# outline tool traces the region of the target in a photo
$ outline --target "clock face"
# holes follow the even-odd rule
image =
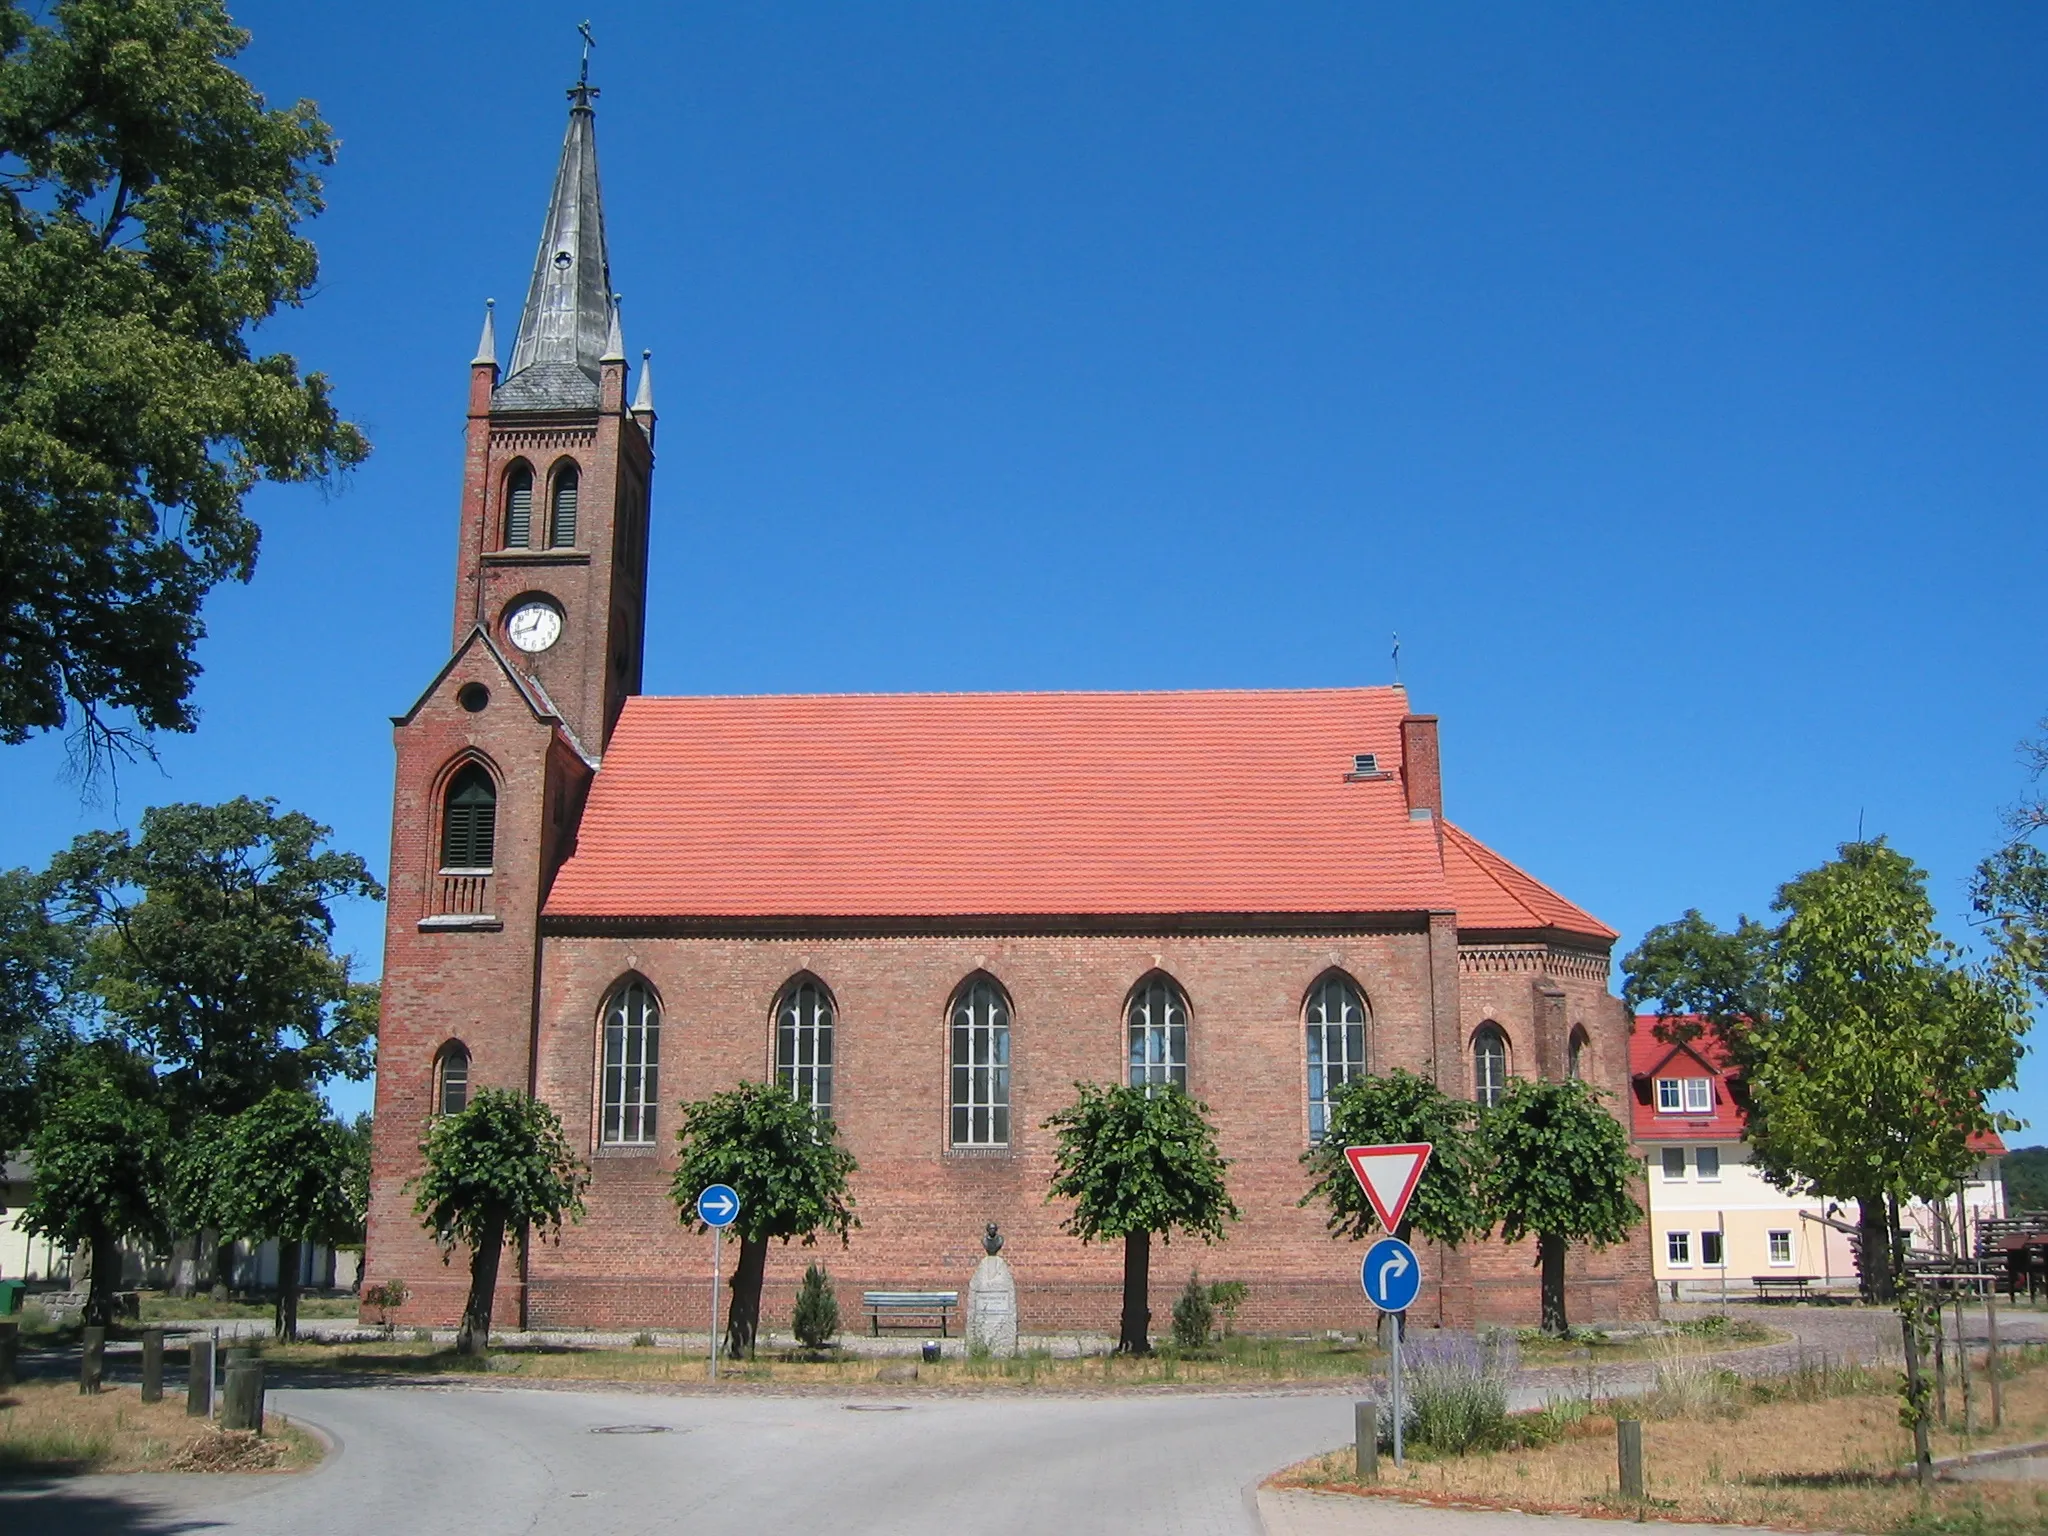
[[[557,642],[562,631],[563,621],[560,611],[549,602],[531,601],[522,604],[511,613],[507,621],[507,634],[513,644],[523,651],[533,653],[543,652]]]

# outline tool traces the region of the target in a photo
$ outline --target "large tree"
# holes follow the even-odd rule
[[[355,1146],[351,1131],[332,1116],[316,1095],[302,1090],[276,1089],[256,1104],[221,1123],[202,1156],[207,1180],[203,1203],[204,1221],[226,1237],[277,1243],[278,1282],[274,1318],[274,1336],[289,1343],[297,1339],[301,1257],[304,1244],[348,1241],[359,1228],[354,1190]]]
[[[1568,1246],[1577,1242],[1604,1247],[1624,1241],[1643,1214],[1631,1191],[1640,1171],[1621,1121],[1601,1104],[1599,1093],[1583,1082],[1514,1079],[1498,1103],[1483,1113],[1479,1130],[1485,1158],[1484,1194],[1506,1240],[1513,1243],[1532,1233],[1537,1237],[1542,1330],[1558,1337],[1568,1332],[1564,1271]]]
[[[777,1084],[744,1082],[736,1088],[683,1106],[676,1135],[680,1160],[670,1190],[682,1223],[706,1230],[696,1216],[696,1199],[710,1184],[729,1184],[740,1198],[740,1210],[732,1229],[741,1242],[731,1281],[726,1334],[727,1355],[738,1359],[752,1352],[759,1330],[760,1298],[769,1241],[800,1239],[808,1247],[823,1233],[845,1241],[857,1224],[849,1185],[858,1163],[838,1142],[835,1124]]]
[[[1354,1077],[1342,1086],[1332,1103],[1328,1130],[1323,1139],[1300,1156],[1313,1182],[1298,1204],[1321,1200],[1330,1213],[1326,1224],[1334,1238],[1356,1241],[1370,1236],[1381,1226],[1345,1156],[1345,1147],[1428,1142],[1434,1149],[1395,1235],[1407,1241],[1416,1233],[1451,1247],[1489,1232],[1491,1224],[1480,1194],[1481,1158],[1473,1126],[1474,1105],[1449,1096],[1433,1082],[1400,1068],[1383,1075]]]
[[[19,1223],[26,1232],[48,1238],[88,1257],[91,1275],[84,1321],[99,1326],[110,1324],[121,1273],[121,1244],[129,1239],[159,1246],[167,1236],[164,1220],[172,1143],[168,1120],[158,1104],[147,1065],[110,1041],[97,1041],[71,1054],[56,1074],[31,1151],[36,1173],[32,1196]]]
[[[1085,1242],[1122,1238],[1125,1249],[1119,1353],[1149,1354],[1149,1276],[1151,1239],[1155,1233],[1168,1243],[1176,1230],[1213,1242],[1224,1236],[1224,1225],[1240,1215],[1226,1188],[1225,1169],[1204,1105],[1173,1085],[1102,1085],[1077,1082],[1077,1102],[1047,1118],[1044,1127],[1059,1132],[1050,1197],[1075,1202],[1062,1227]]]
[[[81,999],[71,983],[78,948],[76,930],[55,918],[48,907],[48,879],[26,869],[0,871],[0,1155],[23,1147],[34,1133],[43,1096],[39,1090],[76,1038],[75,1017]]]
[[[218,582],[251,578],[259,535],[243,504],[257,482],[325,478],[362,460],[368,444],[335,410],[326,380],[283,352],[255,352],[250,333],[282,307],[298,307],[316,286],[317,256],[300,227],[322,210],[320,169],[331,163],[336,140],[310,101],[272,110],[230,63],[249,40],[218,0],[63,0],[37,7],[0,3],[0,548],[0,742],[74,723],[89,767],[161,730],[190,731],[202,599]]]
[[[504,1243],[509,1235],[523,1248],[535,1237],[558,1236],[564,1220],[581,1220],[588,1171],[571,1152],[558,1115],[544,1102],[514,1091],[488,1088],[477,1091],[462,1112],[436,1117],[421,1148],[425,1165],[409,1186],[416,1194],[415,1210],[438,1243],[446,1263],[458,1244],[470,1253],[470,1285],[456,1346],[462,1355],[480,1355],[487,1349],[495,1290]]]

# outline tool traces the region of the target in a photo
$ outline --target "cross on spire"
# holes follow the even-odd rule
[[[588,108],[593,98],[601,94],[598,88],[591,86],[588,79],[588,68],[591,48],[596,46],[590,22],[586,19],[577,26],[582,40],[581,63],[578,82],[569,91],[569,98],[576,107]]]

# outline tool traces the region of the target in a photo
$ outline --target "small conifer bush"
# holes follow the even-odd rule
[[[807,1268],[795,1306],[792,1327],[797,1340],[806,1348],[816,1350],[826,1347],[839,1331],[840,1321],[837,1302],[826,1271],[820,1264],[812,1263]]]
[[[1187,1284],[1173,1310],[1173,1334],[1177,1346],[1184,1350],[1195,1350],[1205,1347],[1208,1341],[1213,1319],[1213,1308],[1208,1291],[1196,1274],[1191,1274]]]

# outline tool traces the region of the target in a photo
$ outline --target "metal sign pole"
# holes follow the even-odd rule
[[[710,1344],[708,1354],[708,1367],[709,1379],[715,1383],[717,1375],[719,1352],[718,1296],[721,1264],[722,1227],[713,1227],[714,1237],[711,1292],[710,1301]]]
[[[1404,1397],[1402,1340],[1404,1332],[1405,1313],[1395,1313],[1394,1318],[1391,1364],[1392,1430],[1393,1457],[1396,1468],[1404,1467]]]

